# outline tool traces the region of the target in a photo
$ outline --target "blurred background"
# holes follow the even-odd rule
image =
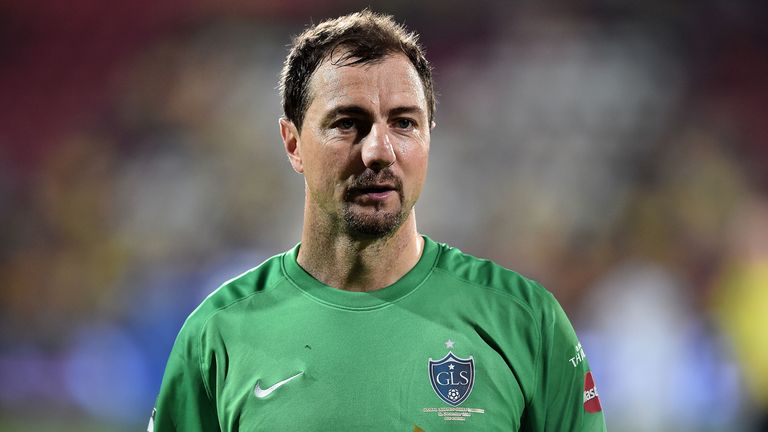
[[[427,187],[417,208],[420,230],[435,239],[498,262],[542,282],[560,300],[578,330],[597,381],[610,431],[768,431],[768,98],[768,3],[760,1],[624,2],[607,0],[454,2],[397,0],[369,3],[373,10],[390,13],[420,34],[434,66],[439,99]],[[290,40],[309,23],[362,8],[355,2],[294,0],[279,2],[232,0],[103,2],[98,0],[0,1],[0,296],[0,431],[124,431],[145,429],[173,340],[187,314],[219,284],[299,241],[304,181],[289,168],[279,139],[277,78]]]

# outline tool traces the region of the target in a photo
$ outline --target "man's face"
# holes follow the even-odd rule
[[[422,189],[426,174],[430,139],[430,128],[423,86],[415,69],[405,55],[394,54],[372,64],[339,67],[326,59],[313,75],[310,85],[310,103],[293,152],[286,133],[298,133],[292,125],[283,121],[281,128],[292,165],[295,170],[304,174],[307,187],[306,205],[336,226],[357,237],[380,237],[394,232],[408,217]]]

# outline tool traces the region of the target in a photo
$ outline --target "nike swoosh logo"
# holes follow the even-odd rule
[[[258,398],[264,398],[268,396],[280,387],[294,379],[302,375],[304,372],[302,371],[290,377],[278,382],[266,389],[260,388],[260,380],[257,380],[254,390],[254,395]]]

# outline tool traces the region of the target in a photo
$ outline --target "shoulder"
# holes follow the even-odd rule
[[[550,308],[556,301],[551,293],[536,281],[492,261],[488,259],[479,258],[463,252],[457,248],[444,244],[438,243],[441,251],[435,271],[464,284],[465,291],[473,291],[479,295],[488,296],[498,299],[506,299],[523,306],[532,312]]]
[[[289,252],[285,252],[267,259],[259,265],[225,282],[203,300],[200,304],[188,317],[182,327],[178,337],[198,335],[203,331],[209,321],[215,316],[249,299],[269,291],[285,279],[282,267],[283,256]]]

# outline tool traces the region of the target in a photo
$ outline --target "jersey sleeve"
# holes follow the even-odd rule
[[[169,357],[154,411],[150,420],[148,432],[163,432],[180,431],[189,432],[220,431],[215,401],[211,396],[204,380],[204,375],[200,359],[199,343],[193,335],[191,330],[185,326],[179,334]]]
[[[522,430],[529,432],[557,431],[558,432],[605,431],[606,427],[594,379],[591,372],[583,349],[568,318],[562,308],[550,293],[546,292],[540,318],[540,330],[541,336],[535,380],[534,395],[530,401]]]

